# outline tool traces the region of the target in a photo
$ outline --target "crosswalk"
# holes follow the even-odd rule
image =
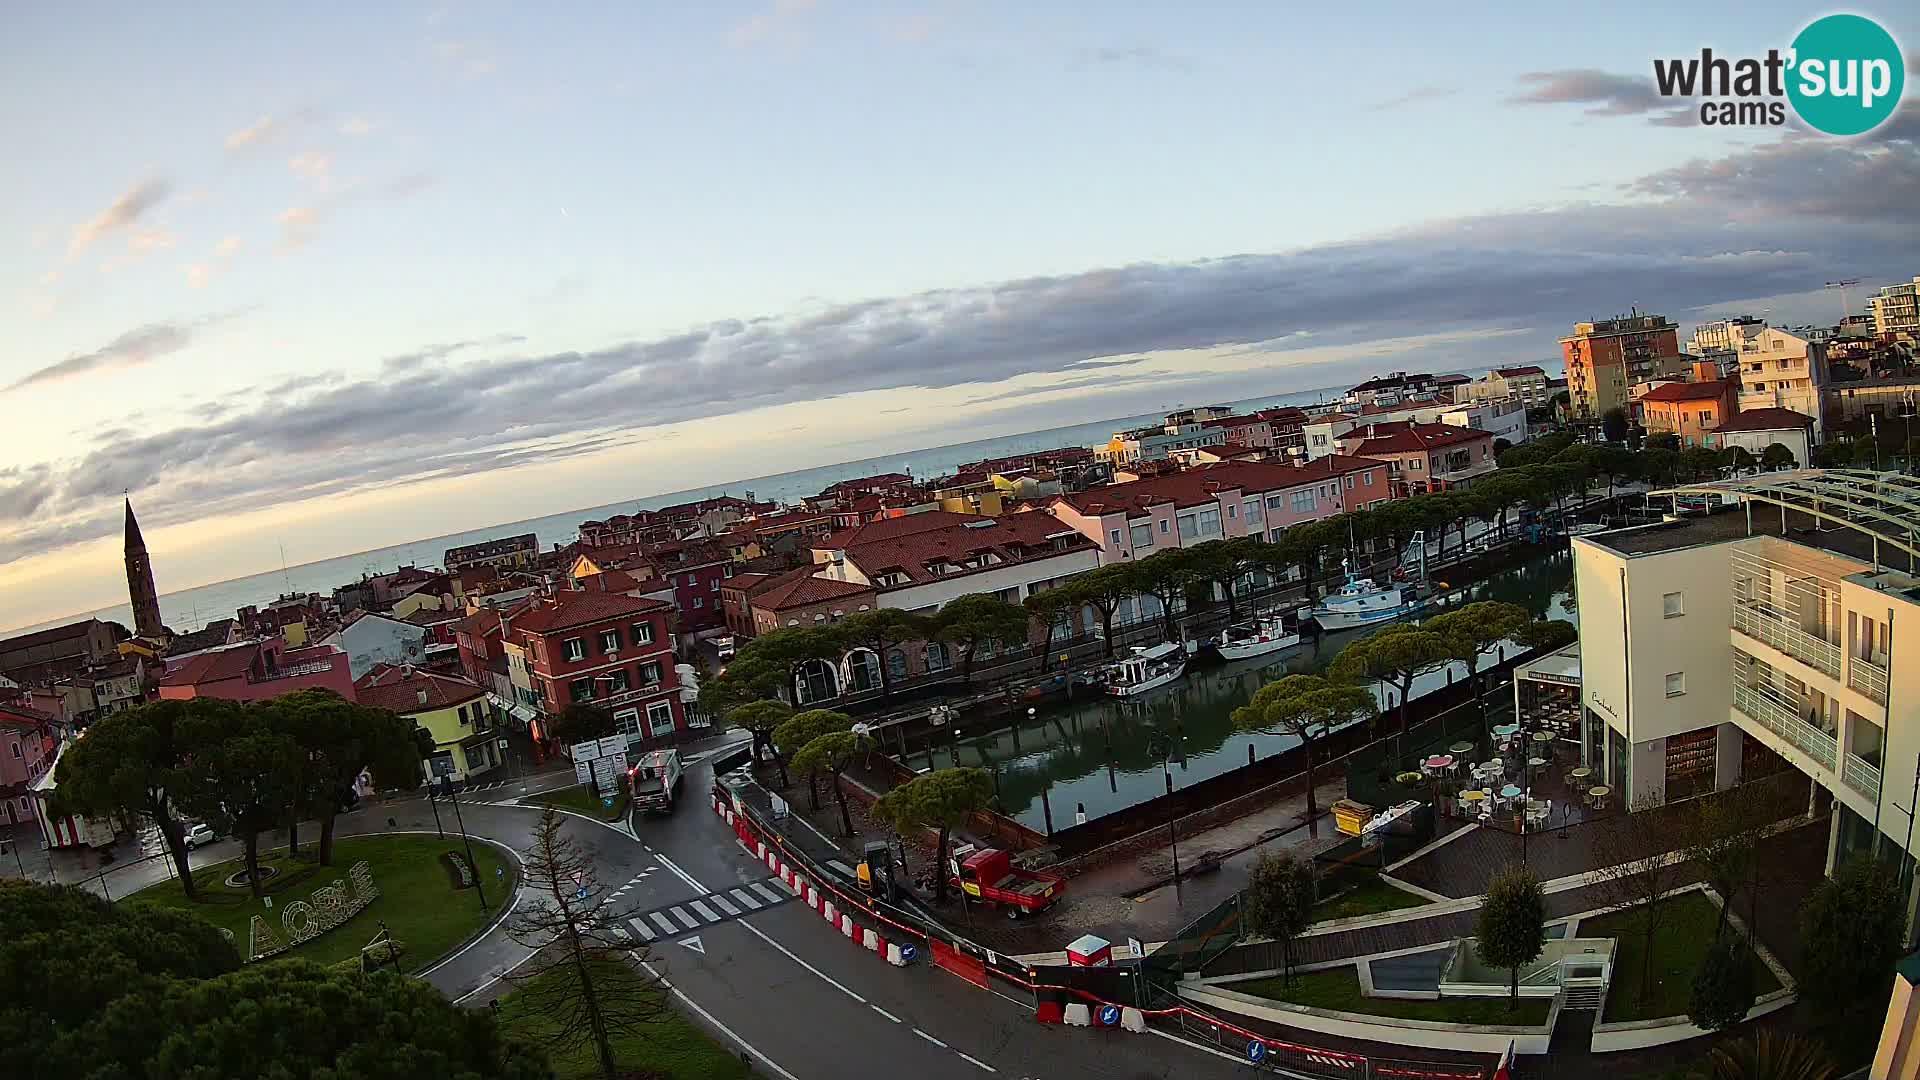
[[[776,878],[768,878],[691,900],[687,900],[628,918],[625,923],[643,940],[650,942],[664,938],[670,939],[708,925],[744,916],[794,899],[793,892]]]

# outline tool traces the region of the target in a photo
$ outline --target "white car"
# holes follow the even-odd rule
[[[189,850],[214,842],[219,838],[210,826],[204,823],[198,823],[188,827],[185,833],[184,840],[185,847]]]
[[[720,660],[728,660],[734,658],[736,651],[736,642],[732,635],[718,637],[714,639],[717,655]]]

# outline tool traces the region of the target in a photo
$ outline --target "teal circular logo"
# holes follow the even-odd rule
[[[1802,29],[1793,41],[1787,92],[1798,116],[1814,129],[1831,135],[1850,136],[1868,132],[1889,118],[1900,103],[1904,88],[1904,60],[1899,45],[1888,32],[1873,20],[1853,14],[1837,14],[1819,18]]]

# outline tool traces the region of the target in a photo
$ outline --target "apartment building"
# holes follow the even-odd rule
[[[1454,401],[1462,403],[1516,399],[1526,408],[1544,408],[1552,394],[1552,382],[1539,365],[1517,365],[1491,369],[1485,376],[1453,388]]]
[[[1111,466],[1117,466],[1167,460],[1171,452],[1223,445],[1229,440],[1226,429],[1209,425],[1209,421],[1220,419],[1208,411],[1196,418],[1194,411],[1169,414],[1161,426],[1115,432],[1107,444],[1095,450],[1096,460]]]
[[[1916,276],[1912,281],[1883,287],[1870,296],[1868,303],[1875,335],[1884,338],[1901,338],[1909,341],[1920,340],[1920,276]]]
[[[1333,453],[1352,454],[1353,433],[1369,428],[1396,429],[1412,425],[1443,425],[1486,432],[1489,436],[1516,445],[1529,439],[1525,404],[1515,397],[1455,404],[1450,401],[1420,400],[1388,405],[1367,405],[1362,408],[1310,418],[1302,427],[1302,442],[1305,456],[1309,461]]]
[[[450,573],[478,565],[520,568],[532,565],[537,559],[539,552],[537,534],[525,533],[446,549],[443,555],[443,569]]]
[[[541,712],[553,714],[578,701],[609,710],[620,730],[634,739],[665,738],[688,726],[679,687],[671,630],[672,604],[610,591],[561,591],[538,599],[508,621],[506,635],[508,663],[516,686],[525,685]]]
[[[1439,492],[1468,485],[1476,478],[1497,470],[1492,433],[1448,425],[1418,423],[1392,426],[1372,425],[1349,432],[1338,441],[1341,452],[1355,458],[1383,462],[1387,468],[1387,481],[1394,496]]]
[[[1735,385],[1717,378],[1694,382],[1664,382],[1636,397],[1640,421],[1650,435],[1675,435],[1685,447],[1716,447],[1716,431],[1734,413]]]
[[[1676,325],[1664,316],[1635,313],[1610,319],[1578,323],[1570,336],[1561,339],[1573,419],[1598,422],[1609,410],[1628,406],[1628,389],[1634,384],[1683,373],[1693,360],[1679,351]]]
[[[1920,669],[1920,550],[1920,480],[1889,473],[1870,478],[1812,471],[1769,475],[1698,486],[1744,504],[1724,512],[1576,538],[1573,543],[1581,628],[1583,760],[1634,808],[1658,805],[1792,767],[1811,779],[1815,811],[1831,807],[1828,866],[1867,850],[1911,859],[1910,793],[1920,752],[1920,686],[1896,674]]]
[[[1825,344],[1782,329],[1761,324],[1743,324],[1734,346],[1739,384],[1737,407],[1742,411],[1770,408],[1788,409],[1814,418],[1813,433],[1816,443],[1824,437],[1824,394],[1828,382]]]

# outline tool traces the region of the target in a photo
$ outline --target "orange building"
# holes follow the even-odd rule
[[[1677,434],[1684,447],[1716,447],[1715,431],[1734,414],[1735,384],[1718,379],[1698,382],[1680,382],[1661,384],[1640,398],[1644,424],[1649,434]]]
[[[1596,421],[1612,408],[1625,408],[1629,400],[1628,388],[1634,384],[1685,371],[1691,358],[1682,354],[1677,341],[1677,326],[1662,315],[1644,315],[1637,312],[1611,319],[1576,324],[1572,335],[1561,340],[1572,415],[1575,419]]]

